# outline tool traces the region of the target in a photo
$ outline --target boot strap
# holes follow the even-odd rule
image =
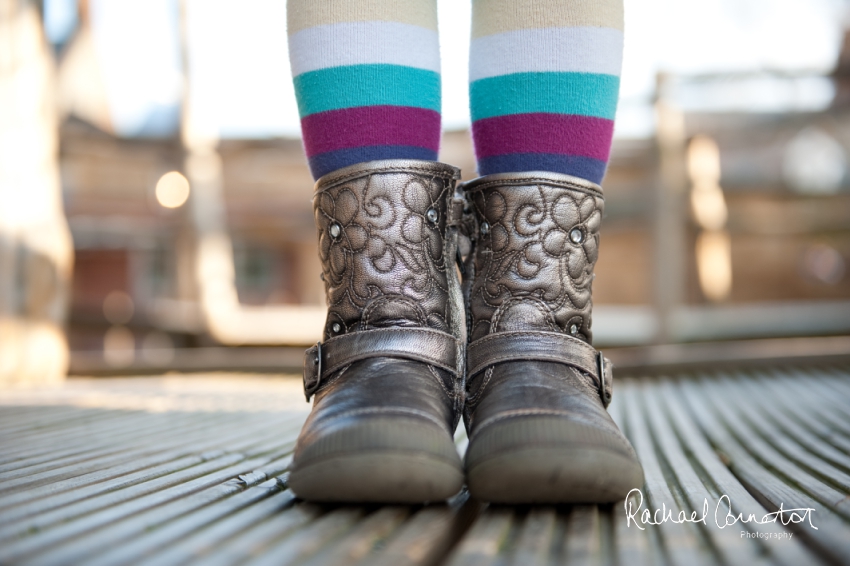
[[[354,362],[365,359],[380,357],[401,358],[423,362],[443,369],[456,375],[459,343],[453,336],[439,331],[422,328],[388,328],[353,332],[349,334],[334,337],[323,343],[319,342],[305,352],[303,379],[305,394],[308,401],[321,385],[323,378]]]
[[[613,375],[613,364],[598,351],[583,341],[568,335],[542,331],[511,331],[495,333],[479,339],[467,346],[468,377],[470,378],[489,367],[502,362],[523,360],[530,361],[548,361],[566,364],[574,367],[593,378],[605,408],[610,403],[612,395]]]

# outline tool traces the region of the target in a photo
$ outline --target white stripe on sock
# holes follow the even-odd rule
[[[348,22],[312,27],[297,32],[289,37],[289,50],[293,76],[311,71],[340,66],[363,64],[396,64],[440,73],[439,37],[435,31],[409,24],[384,21],[367,21],[363,22]]]
[[[551,28],[521,29],[472,39],[470,50],[470,82],[480,79],[522,72],[580,72],[620,76],[623,48],[623,32],[617,29],[601,27],[563,27]]]

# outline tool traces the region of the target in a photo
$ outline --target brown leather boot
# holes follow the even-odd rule
[[[559,174],[536,172],[488,175],[463,185],[476,218],[475,251],[467,266],[470,344],[467,361],[468,396],[464,416],[470,440],[466,456],[467,480],[471,494],[480,500],[507,503],[611,502],[625,497],[630,489],[642,486],[643,472],[632,447],[606,411],[612,392],[611,364],[591,346],[591,288],[604,202],[600,187],[581,179]]]
[[[298,438],[289,485],[298,496],[315,501],[418,502],[442,500],[461,490],[464,469],[452,439],[463,405],[465,313],[456,266],[457,234],[464,201],[456,185],[460,170],[440,163],[411,160],[391,160],[358,164],[327,175],[318,181],[313,202],[329,308],[323,341],[305,353],[304,381],[307,398],[314,396],[313,409]]]

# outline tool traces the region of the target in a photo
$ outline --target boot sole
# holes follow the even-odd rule
[[[643,487],[643,472],[635,454],[619,430],[596,426],[570,418],[550,416],[524,416],[493,423],[473,436],[466,455],[467,477],[470,493],[478,499],[498,503],[607,503],[623,499],[631,489]]]
[[[418,503],[445,499],[460,491],[463,481],[463,465],[450,433],[428,420],[394,416],[344,418],[320,431],[296,453],[289,483],[295,495],[311,501],[334,502]]]
[[[506,451],[468,469],[468,484],[471,495],[477,499],[495,503],[517,504],[528,503],[609,503],[623,499],[631,489],[643,487],[643,475],[639,464],[632,458],[619,452],[585,445],[514,449]]]
[[[420,503],[445,500],[459,492],[463,483],[463,474],[459,464],[432,457],[426,454],[381,451],[342,454],[299,466],[290,476],[289,485],[297,496],[311,501],[328,502],[405,503]]]

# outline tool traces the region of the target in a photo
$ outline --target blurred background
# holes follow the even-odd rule
[[[65,375],[203,369],[277,369],[301,366],[301,349],[320,338],[324,310],[310,200],[313,184],[302,151],[287,54],[284,0],[0,0],[0,382],[56,381]],[[595,344],[604,348],[780,337],[850,334],[850,33],[850,3],[843,0],[626,0],[626,50],[613,154],[605,184],[606,212],[594,291]],[[466,64],[470,8],[467,2],[439,1],[443,57],[444,136],[441,160],[463,167],[465,178],[475,177],[469,128]]]

